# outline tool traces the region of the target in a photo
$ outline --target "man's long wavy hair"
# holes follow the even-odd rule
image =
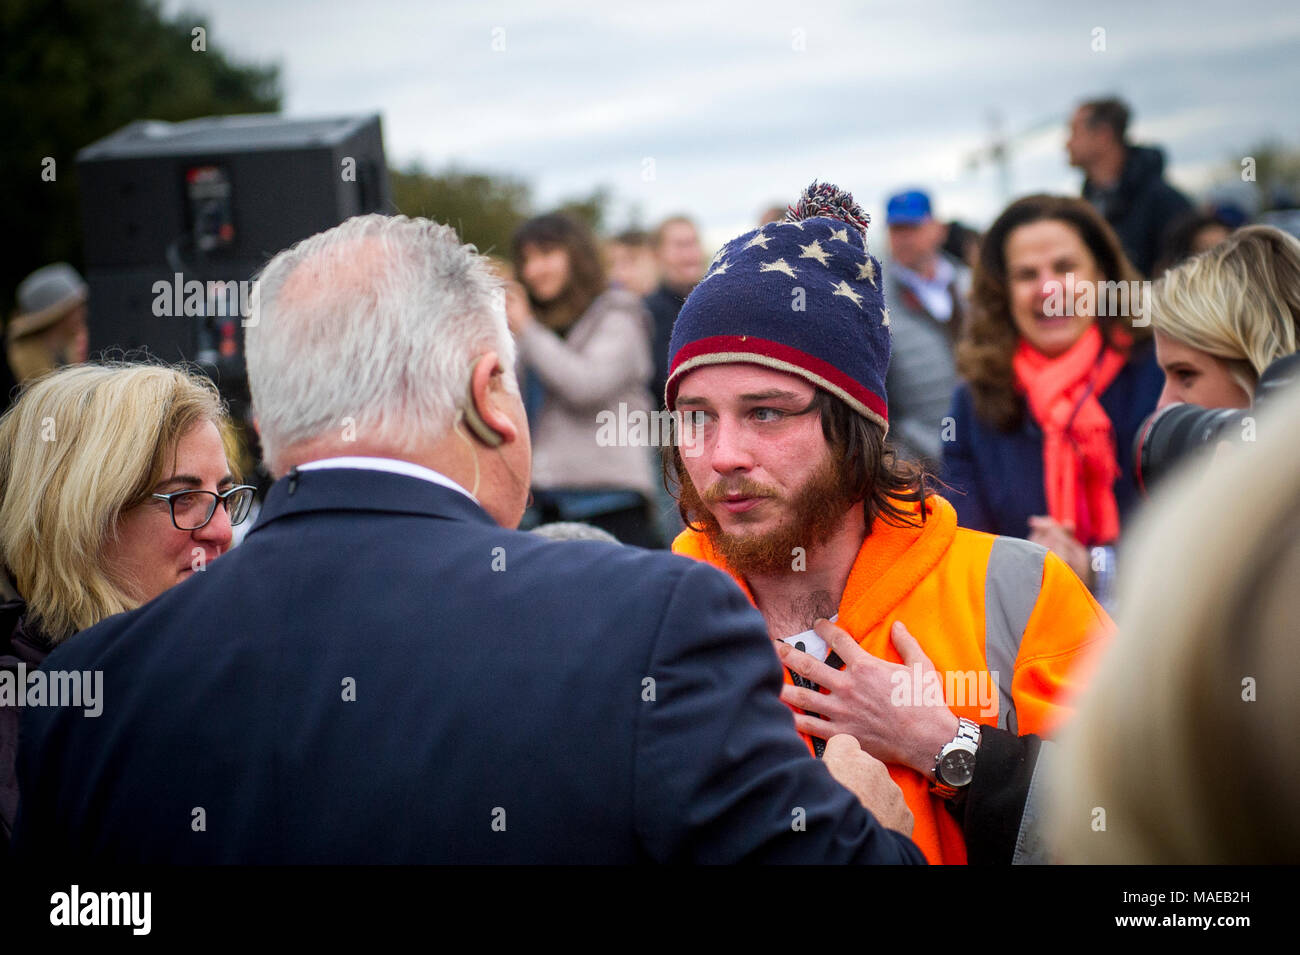
[[[847,497],[853,501],[863,501],[865,522],[869,532],[877,519],[896,526],[921,526],[927,515],[925,499],[932,491],[933,478],[922,466],[900,457],[884,435],[879,425],[856,412],[840,399],[818,387],[809,408],[820,416],[822,431],[838,462]],[[699,522],[701,515],[688,513],[682,489],[689,480],[678,445],[676,441],[661,455],[665,488],[675,497],[683,523],[692,530],[703,533],[706,528]],[[921,504],[919,519],[908,504]],[[697,495],[706,489],[696,488]]]
[[[956,353],[958,372],[969,383],[977,416],[990,425],[1006,431],[1017,429],[1025,412],[1024,400],[1016,387],[1012,359],[1021,339],[1012,318],[1006,256],[1006,240],[1016,228],[1040,221],[1060,221],[1074,230],[1091,253],[1106,281],[1139,281],[1142,277],[1126,258],[1116,234],[1088,202],[1077,198],[1037,194],[1019,199],[1004,210],[982,239],[972,285],[970,319]],[[1123,316],[1102,316],[1095,319],[1107,346],[1122,348],[1116,333],[1123,328],[1134,342],[1151,337],[1149,327],[1131,327]]]
[[[531,219],[519,227],[512,237],[512,258],[517,274],[522,277],[525,247],[531,245],[547,251],[556,247],[563,248],[568,257],[570,272],[569,281],[559,295],[549,302],[539,302],[524,282],[533,312],[544,325],[558,332],[565,331],[582,316],[608,285],[597,245],[590,228],[566,213],[552,213]]]

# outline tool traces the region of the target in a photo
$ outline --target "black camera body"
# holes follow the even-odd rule
[[[1135,465],[1134,474],[1137,487],[1144,495],[1194,449],[1223,440],[1253,440],[1255,416],[1275,399],[1273,395],[1288,388],[1300,373],[1300,352],[1276,359],[1264,371],[1257,385],[1253,407],[1248,409],[1208,409],[1185,403],[1172,404],[1150,415],[1140,427],[1134,445]]]

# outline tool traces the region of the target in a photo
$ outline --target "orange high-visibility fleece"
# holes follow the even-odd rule
[[[1066,563],[1046,549],[1026,541],[958,528],[954,508],[943,498],[933,494],[926,499],[927,518],[920,527],[898,527],[877,519],[856,558],[839,604],[837,624],[853,636],[862,648],[880,659],[902,663],[889,635],[893,622],[901,619],[959,699],[946,699],[955,715],[1023,734],[1051,735],[1068,714],[1070,699],[1080,688],[1083,667],[1114,628],[1109,617]],[[967,851],[960,826],[920,772],[891,763],[889,773],[902,790],[916,821],[912,837],[931,863],[965,864]],[[703,534],[687,529],[674,540],[673,552],[712,564],[730,573],[753,602],[753,596],[742,577],[729,570]],[[919,517],[919,504],[909,504],[913,520]],[[980,702],[980,680],[987,688]]]

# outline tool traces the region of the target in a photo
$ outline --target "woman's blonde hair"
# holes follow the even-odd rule
[[[1151,319],[1154,329],[1187,346],[1226,361],[1233,378],[1251,396],[1264,369],[1277,358],[1294,353],[1300,346],[1300,241],[1272,226],[1256,225],[1239,229],[1223,242],[1166,273],[1152,286]]]
[[[28,621],[54,643],[113,614],[132,609],[138,604],[103,559],[105,547],[116,536],[119,517],[128,509],[147,500],[154,487],[171,473],[178,441],[195,425],[210,420],[221,432],[229,460],[234,461],[233,433],[216,387],[205,377],[163,365],[113,363],[80,365],[56,371],[30,384],[0,421],[0,555],[27,603]]]
[[[1056,812],[1053,826],[1062,861],[1147,864],[1294,863],[1300,860],[1300,748],[1295,730],[1300,721],[1300,658],[1294,621],[1300,585],[1300,447],[1289,427],[1300,412],[1300,391],[1293,391],[1260,417],[1258,443],[1239,445],[1202,468],[1187,468],[1143,514],[1121,564],[1119,634],[1107,651],[1061,740],[1050,788]]]

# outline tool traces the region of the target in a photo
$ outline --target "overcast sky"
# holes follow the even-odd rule
[[[1077,192],[1082,176],[1064,160],[1065,123],[1073,103],[1088,96],[1118,92],[1135,108],[1134,138],[1164,145],[1175,184],[1199,194],[1261,139],[1300,144],[1300,4],[1292,0],[1157,3],[946,0],[939,2],[649,2],[368,0],[165,0],[165,11],[204,10],[212,41],[240,59],[281,64],[285,112],[298,117],[380,112],[389,161],[512,173],[530,181],[539,208],[605,184],[613,193],[613,227],[684,211],[698,218],[715,244],[752,226],[761,207],[791,200],[815,177],[849,188],[880,224],[885,196],[900,187],[930,188],[940,215],[986,225],[1005,202],[997,169],[966,160],[988,142],[993,114],[1015,138],[1010,172],[1012,195],[1038,190]]]

